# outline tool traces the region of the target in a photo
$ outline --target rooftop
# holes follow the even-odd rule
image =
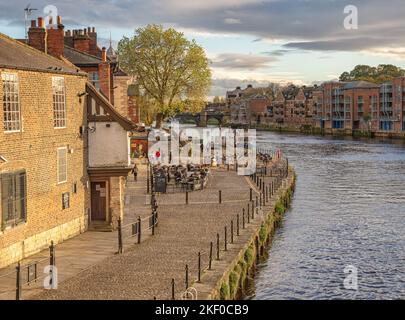
[[[366,89],[375,88],[379,88],[380,86],[374,83],[369,82],[365,81],[352,81],[354,82],[349,82],[344,85],[343,89],[347,90],[350,89]]]
[[[70,64],[46,54],[27,45],[17,40],[11,38],[1,33],[0,34],[0,67],[15,69],[20,69],[56,73],[64,73],[80,75],[85,75],[81,71]]]
[[[78,66],[86,66],[93,65],[98,66],[98,64],[102,62],[101,58],[82,52],[70,47],[65,45],[64,48],[64,57],[74,64]]]

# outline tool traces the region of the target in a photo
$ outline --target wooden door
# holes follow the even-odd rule
[[[91,185],[91,215],[92,221],[105,221],[107,216],[106,211],[106,201],[107,197],[106,182],[92,182]]]

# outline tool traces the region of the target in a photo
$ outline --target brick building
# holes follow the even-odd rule
[[[134,79],[120,69],[116,54],[111,45],[111,40],[109,49],[98,47],[97,33],[94,27],[90,27],[76,30],[66,30],[59,15],[56,24],[50,22],[50,26],[45,27],[43,18],[39,18],[31,21],[31,26],[28,31],[28,45],[61,59],[66,59],[87,73],[89,80],[107,99],[118,111],[122,115],[135,123],[139,123],[139,111],[136,106],[136,100],[134,96],[128,93],[128,87],[134,83]]]
[[[68,61],[87,73],[89,83],[86,87],[88,126],[92,130],[86,130],[85,134],[89,134],[89,158],[88,169],[91,192],[91,204],[90,227],[96,227],[104,230],[114,228],[119,217],[123,216],[123,203],[122,199],[125,187],[125,180],[130,170],[130,137],[135,129],[134,121],[138,122],[139,113],[136,107],[136,95],[131,93],[129,88],[133,80],[119,68],[116,55],[110,43],[108,50],[104,47],[100,49],[97,43],[97,33],[94,27],[77,30],[64,30],[61,17],[58,16],[56,25],[51,24],[45,28],[42,17],[31,21],[31,26],[28,31],[28,42],[32,47],[54,56],[63,61]],[[97,158],[99,161],[91,161]]]
[[[1,34],[0,35],[0,119],[0,213],[0,268],[49,246],[51,240],[57,243],[85,231],[87,227],[89,207],[89,190],[87,184],[87,147],[86,136],[81,136],[79,129],[86,126],[85,99],[79,96],[86,91],[87,74],[77,69],[74,65],[55,58]]]

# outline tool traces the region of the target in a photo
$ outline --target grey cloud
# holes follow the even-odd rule
[[[245,69],[252,70],[264,68],[269,67],[269,63],[276,61],[276,59],[272,57],[268,57],[256,55],[248,54],[223,53],[217,56],[213,61],[213,66],[215,67],[229,69]]]
[[[178,0],[122,0],[118,1],[106,0],[65,1],[57,0],[51,2],[57,7],[65,22],[70,21],[82,26],[93,25],[108,28],[120,28],[133,29],[138,26],[153,23],[171,24],[183,28],[219,33],[249,34],[256,38],[271,39],[284,39],[290,42],[286,48],[324,51],[337,50],[351,51],[384,46],[397,47],[404,46],[405,18],[405,6],[402,0],[333,0],[228,0],[224,1],[204,0],[197,0],[186,2]],[[0,21],[23,21],[23,9],[26,5],[26,0],[16,0],[0,3]],[[344,15],[343,10],[348,3],[357,6],[359,11],[359,30],[344,30],[343,25]],[[48,4],[48,0],[38,0],[32,3],[32,7],[41,9]],[[233,22],[241,21],[244,23],[223,23],[229,18]]]
[[[275,50],[262,52],[262,54],[266,54],[266,55],[279,57],[289,53],[293,51],[292,50],[286,49],[277,49],[279,50]]]
[[[212,86],[210,94],[212,96],[224,96],[226,91],[232,90],[239,86],[239,87],[244,88],[245,88],[250,84],[254,86],[252,87],[266,87],[270,85],[272,83],[265,81],[259,81],[246,79],[244,80],[228,78],[217,78],[212,80]]]

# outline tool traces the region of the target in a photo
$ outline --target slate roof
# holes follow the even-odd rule
[[[0,34],[0,67],[14,69],[20,69],[38,71],[56,73],[60,73],[80,75],[86,75],[74,66],[68,63],[51,56],[29,46],[17,40],[11,38],[1,33]]]
[[[379,88],[380,86],[374,83],[369,82],[365,81],[352,81],[354,82],[349,82],[345,84],[343,88],[344,90],[355,89],[362,89],[375,88]]]
[[[70,47],[65,45],[64,50],[64,57],[77,66],[98,66],[99,63],[102,62],[101,58],[82,52]]]

